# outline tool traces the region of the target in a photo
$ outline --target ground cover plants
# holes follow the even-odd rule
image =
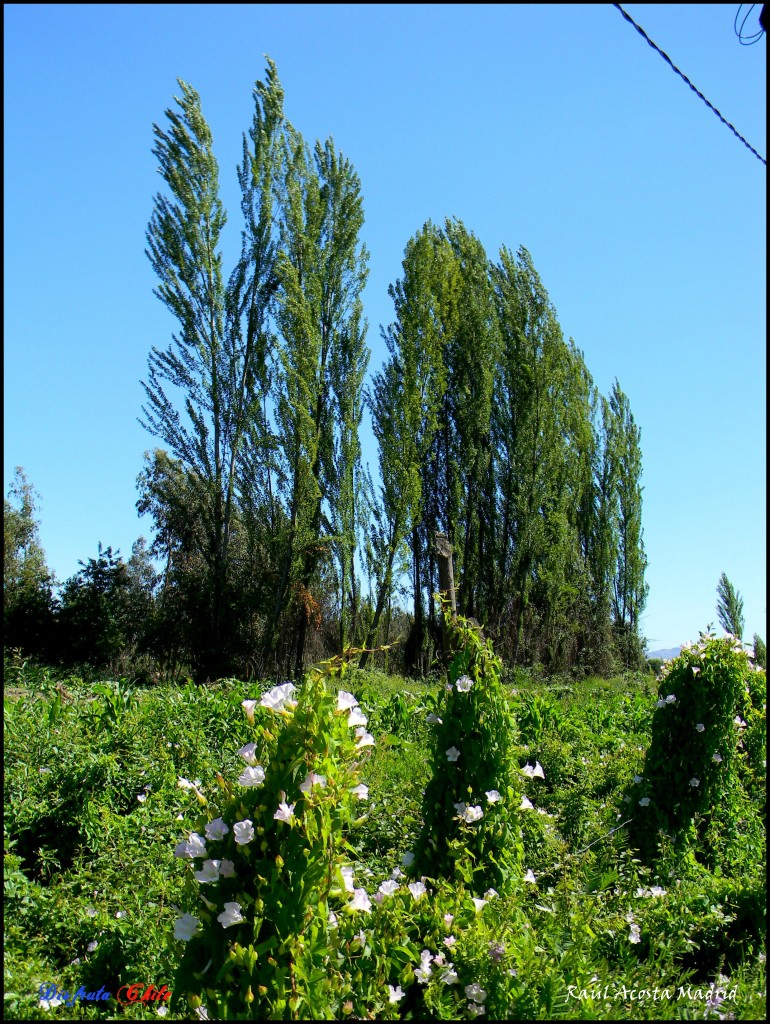
[[[192,1018],[255,1019],[761,1019],[765,1013],[765,677],[733,640],[704,635],[664,668],[663,675],[550,681],[506,673],[477,629],[459,619],[448,666],[429,684],[350,669],[345,658],[325,662],[301,680],[252,684],[226,679],[207,687],[161,685],[136,689],[117,681],[86,682],[11,660],[5,662],[5,1016],[23,1019]]]

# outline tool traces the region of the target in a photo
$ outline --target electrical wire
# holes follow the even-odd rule
[[[740,4],[734,20],[734,31],[739,40],[742,45],[752,45],[758,41],[764,33],[764,28],[760,27],[759,31],[750,36],[743,36],[743,29],[749,17],[757,4],[751,4],[741,23],[740,28],[736,27],[742,8],[747,5]]]
[[[766,161],[747,141],[722,115],[679,69],[674,65],[669,56],[656,45],[643,30],[619,4],[612,4],[622,15],[642,36],[653,49],[657,51],[660,55],[669,65],[685,82],[690,88],[716,115],[757,158],[766,166]]]

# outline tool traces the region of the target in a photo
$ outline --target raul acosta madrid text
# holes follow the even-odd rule
[[[659,1001],[677,999],[684,999],[704,1001],[735,1001],[737,996],[737,987],[726,989],[713,986],[708,987],[680,986],[676,989],[669,988],[639,989],[629,988],[625,985],[613,986],[608,984],[602,987],[594,986],[581,988],[575,985],[568,986],[568,994],[570,998],[579,1000],[614,1001]]]

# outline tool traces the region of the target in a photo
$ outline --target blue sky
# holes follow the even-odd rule
[[[556,308],[564,334],[575,339],[598,386],[606,395],[617,376],[642,432],[645,537],[650,595],[641,626],[651,649],[676,646],[716,619],[716,582],[724,570],[745,600],[746,635],[766,635],[766,169],[610,5],[9,5],[5,5],[5,489],[19,464],[40,493],[41,538],[51,568],[62,582],[103,543],[129,555],[132,543],[151,526],[136,515],[136,478],[154,439],[138,425],[149,348],[166,346],[176,324],[155,296],[144,236],[159,178],[151,151],[153,121],[163,125],[180,77],[199,91],[220,166],[223,200],[230,216],[224,244],[226,266],[239,248],[240,214],[235,166],[252,116],[252,85],[264,76],[266,53],[277,62],[288,117],[310,142],[331,135],[361,177],[366,217],[363,238],[372,256],[365,299],[372,372],[384,359],[379,327],[393,318],[386,287],[399,276],[405,243],[426,221],[458,216],[495,258],[501,245],[527,247]],[[732,32],[737,5],[629,5],[627,11],[749,142],[766,158],[766,39],[744,48]],[[377,453],[366,430],[363,456],[375,466]]]

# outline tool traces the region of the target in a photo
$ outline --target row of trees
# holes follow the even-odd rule
[[[230,673],[293,674],[326,652],[402,638],[403,668],[427,672],[441,638],[433,592],[438,588],[434,533],[444,531],[453,547],[459,612],[482,620],[504,658],[515,663],[540,662],[548,669],[607,670],[641,661],[640,617],[647,595],[642,519],[640,431],[617,381],[606,398],[597,392],[580,351],[562,335],[554,309],[527,251],[502,249],[495,263],[462,222],[426,223],[407,244],[400,278],[390,288],[395,320],[383,331],[388,357],[366,386],[369,359],[362,299],[369,257],[360,239],[364,211],[359,176],[330,139],[311,148],[283,115],[284,94],[273,62],[254,90],[254,113],[238,172],[243,220],[240,256],[226,277],[220,243],[225,222],[212,139],[197,93],[185,83],[164,128],[154,125],[155,153],[166,190],[155,197],[146,251],[158,279],[157,293],[179,325],[169,347],[150,352],[142,423],[159,441],[138,478],[138,509],[153,522],[151,549],[132,557],[146,598],[134,644],[160,661],[189,663],[201,679]],[[359,430],[367,409],[379,448],[379,480],[362,463]],[[91,575],[105,557],[114,576],[118,562],[101,548]]]

